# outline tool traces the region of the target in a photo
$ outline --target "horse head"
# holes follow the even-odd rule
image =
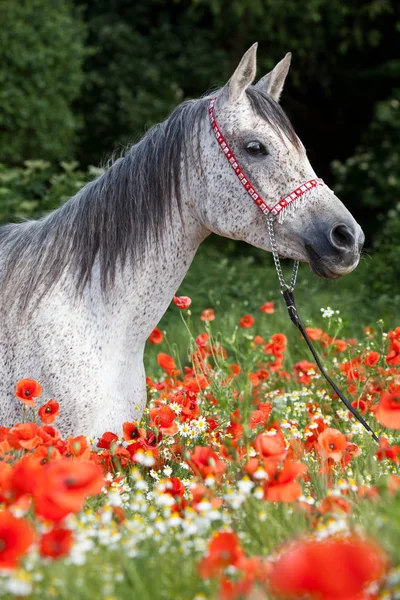
[[[245,241],[264,250],[271,251],[271,242],[268,231],[266,214],[270,208],[262,212],[249,196],[249,189],[263,200],[262,207],[275,207],[284,198],[289,198],[289,203],[282,202],[285,206],[274,219],[274,228],[277,250],[280,256],[309,263],[315,274],[330,279],[335,279],[352,271],[358,264],[365,236],[359,225],[337,196],[317,177],[309,161],[304,147],[278,103],[290,65],[290,53],[278,63],[273,70],[253,85],[256,72],[256,43],[244,55],[239,65],[228,82],[217,94],[212,111],[211,124],[200,138],[202,168],[206,177],[196,195],[199,199],[196,208],[200,220],[208,230],[229,238]],[[310,181],[314,183],[304,195],[300,193],[295,202],[290,201],[291,193]],[[225,161],[226,146],[230,149],[231,162]],[[249,183],[245,190],[240,177]],[[221,145],[218,131],[226,142]],[[212,129],[214,114],[217,128]]]

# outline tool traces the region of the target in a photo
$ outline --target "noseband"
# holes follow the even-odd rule
[[[369,435],[379,444],[379,439],[364,419],[347,399],[327,373],[299,317],[293,294],[298,272],[299,262],[295,261],[289,285],[285,281],[278,254],[274,231],[274,219],[293,202],[311,190],[319,186],[325,186],[323,180],[318,178],[311,179],[303,183],[271,207],[265,201],[242,170],[238,161],[222,133],[215,116],[214,109],[217,97],[210,98],[208,113],[212,129],[219,145],[233,171],[249,196],[267,218],[268,230],[274,262],[280,284],[280,290],[284,298],[289,315],[291,320],[300,331],[310,350],[323,376],[348,409],[364,427]]]

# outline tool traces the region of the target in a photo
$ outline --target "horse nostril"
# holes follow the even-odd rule
[[[355,244],[355,237],[353,232],[351,228],[344,224],[340,224],[332,229],[330,233],[330,239],[333,246],[341,250],[345,250],[352,249]]]

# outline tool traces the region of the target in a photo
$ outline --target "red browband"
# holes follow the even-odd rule
[[[295,200],[308,191],[318,186],[323,186],[324,182],[319,178],[312,179],[303,183],[297,188],[270,208],[262,197],[251,184],[241,168],[239,163],[224,137],[215,118],[214,107],[216,100],[216,96],[209,101],[209,114],[210,122],[216,138],[230,165],[241,183],[249,195],[264,214],[270,213],[275,216]]]

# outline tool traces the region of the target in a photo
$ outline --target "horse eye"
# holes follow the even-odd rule
[[[264,145],[260,142],[256,141],[251,141],[246,144],[245,148],[248,154],[252,156],[264,156],[268,155],[268,152]]]

